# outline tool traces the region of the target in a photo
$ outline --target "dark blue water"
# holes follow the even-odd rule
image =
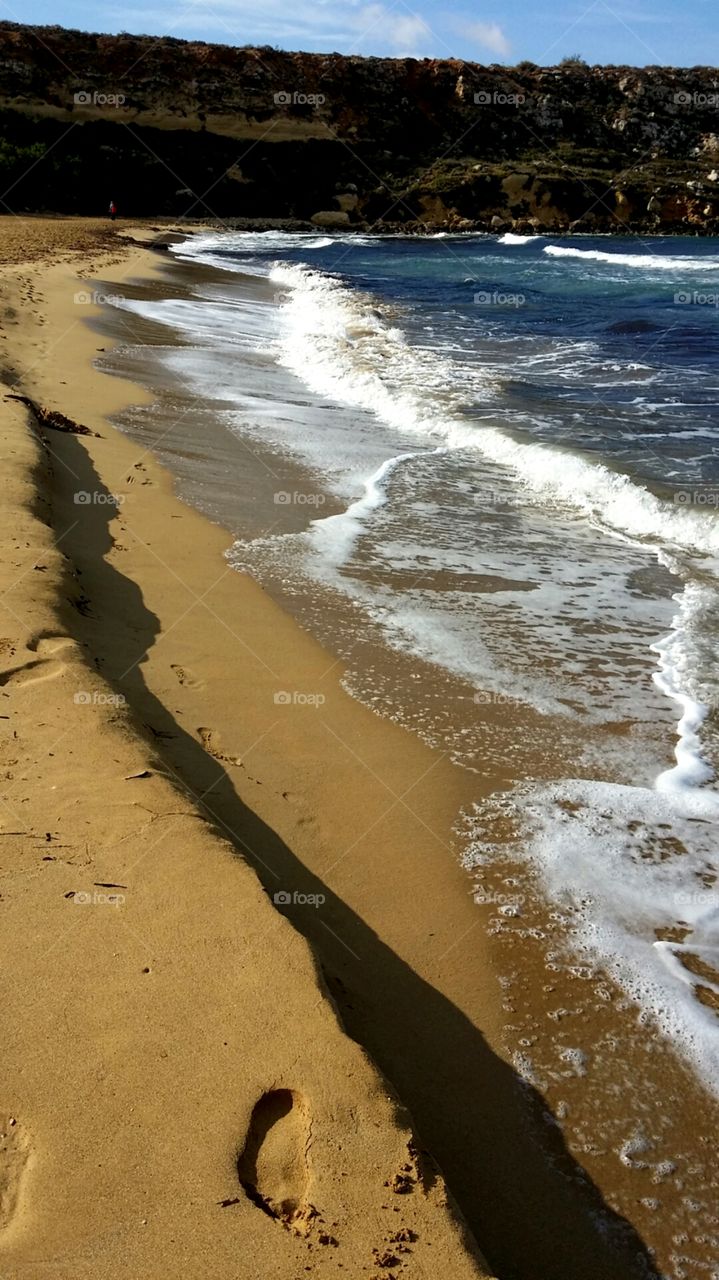
[[[558,241],[538,236],[519,244],[475,236],[425,239],[340,238],[322,247],[263,245],[260,236],[241,249],[215,247],[212,258],[231,264],[304,263],[401,310],[401,323],[415,344],[451,352],[458,365],[476,364],[503,377],[504,405],[495,406],[509,424],[532,439],[555,440],[606,456],[641,477],[658,482],[718,480],[719,471],[715,432],[719,424],[719,241],[713,239],[580,237]],[[466,396],[466,415],[485,411],[486,398]]]

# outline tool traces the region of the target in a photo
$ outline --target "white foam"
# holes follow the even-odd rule
[[[443,433],[437,420],[436,404],[426,392],[452,385],[451,365],[431,350],[412,349],[399,329],[388,323],[373,298],[349,290],[337,279],[299,264],[277,264],[270,273],[272,281],[291,291],[281,309],[285,327],[280,350],[280,360],[316,393],[359,408],[368,409],[392,427],[413,433],[418,439]]]
[[[714,514],[682,505],[672,506],[622,474],[577,454],[547,444],[522,442],[493,424],[490,415],[469,425],[461,420],[463,390],[477,397],[483,391],[489,407],[493,396],[490,377],[474,372],[474,386],[457,388],[457,370],[438,352],[412,346],[399,329],[386,323],[381,309],[368,296],[349,290],[338,280],[300,265],[276,265],[270,277],[291,291],[282,312],[286,324],[280,355],[282,362],[316,392],[344,403],[372,411],[386,423],[419,439],[440,440],[448,447],[477,449],[484,457],[512,471],[525,486],[548,499],[567,503],[590,518],[636,539],[719,556],[719,521]]]
[[[493,799],[477,809],[483,831],[490,830],[494,815],[510,811],[523,836],[515,854],[536,866],[549,899],[559,907],[571,929],[572,946],[600,962],[691,1061],[707,1085],[719,1092],[719,1041],[715,1014],[696,998],[697,984],[719,995],[719,985],[708,976],[699,978],[682,963],[682,957],[700,956],[712,969],[719,967],[719,861],[716,853],[719,794],[707,786],[714,774],[704,757],[700,733],[715,692],[714,624],[717,607],[716,593],[698,582],[690,582],[674,598],[678,605],[670,634],[650,647],[658,654],[657,688],[681,707],[674,766],[657,775],[653,788],[582,780],[518,789],[511,799]],[[474,865],[506,857],[507,847],[479,840],[474,849]],[[662,554],[660,558],[672,569],[673,561]],[[679,928],[681,942],[670,936]]]
[[[387,502],[386,482],[394,470],[403,462],[419,455],[413,452],[400,454],[386,460],[365,482],[364,493],[343,512],[329,517],[320,518],[313,521],[310,530],[310,537],[316,548],[320,550],[328,565],[336,566],[345,563],[364,527],[367,516]]]
[[[551,256],[583,259],[616,265],[664,271],[683,271],[687,272],[719,270],[719,260],[715,259],[691,258],[678,256],[674,257],[649,253],[633,254],[580,249],[575,247],[551,245],[544,246],[543,252]]]
[[[289,251],[311,252],[330,247],[335,241],[333,237],[307,232],[288,232],[270,230],[262,232],[239,232],[199,234],[169,247],[171,252],[181,260],[200,262],[226,270],[267,277],[267,262],[278,253]],[[259,254],[264,256],[264,262],[258,259]]]
[[[498,238],[498,243],[508,245],[522,245],[526,243],[538,240],[542,238],[536,234],[524,235],[508,232]]]
[[[659,669],[652,678],[663,693],[681,707],[681,716],[677,727],[676,764],[659,775],[655,783],[657,790],[671,798],[675,806],[686,815],[706,819],[719,819],[719,795],[702,788],[714,777],[713,770],[703,757],[700,731],[709,712],[709,705],[693,694],[693,686],[705,669],[703,655],[697,656],[693,651],[694,637],[714,636],[714,628],[702,628],[702,621],[706,612],[714,603],[715,595],[696,582],[688,582],[681,594],[674,597],[680,606],[669,635],[652,646],[659,657]]]
[[[696,999],[693,989],[698,980],[681,963],[681,955],[697,952],[715,967],[719,961],[719,889],[717,885],[716,830],[714,823],[701,824],[677,811],[673,796],[642,787],[573,780],[515,794],[511,808],[522,829],[521,845],[514,846],[517,856],[528,859],[538,870],[543,886],[570,926],[572,947],[605,967],[641,1007],[690,1059],[706,1083],[719,1091],[719,1044],[716,1015]],[[507,847],[479,840],[474,851],[475,866],[507,857]],[[657,938],[656,932],[675,928],[679,923],[686,935],[682,943]],[[492,801],[477,812],[483,829],[492,829]]]
[[[543,444],[528,444],[514,440],[508,435],[494,428],[486,428],[477,443],[483,453],[498,463],[511,467],[529,488],[568,503],[610,528],[647,542],[668,543],[691,552],[719,555],[719,523],[713,515],[708,516],[686,507],[670,505],[622,474],[614,471],[600,463],[588,462],[576,454]]]

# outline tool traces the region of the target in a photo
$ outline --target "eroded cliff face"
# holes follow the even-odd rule
[[[217,218],[292,219],[323,225],[397,227],[415,230],[479,228],[719,233],[719,72],[711,69],[589,67],[577,62],[547,69],[524,63],[513,69],[448,60],[383,59],[304,54],[125,35],[107,36],[0,23],[0,194],[7,210],[46,209],[82,213],[102,212],[113,197],[123,213]]]

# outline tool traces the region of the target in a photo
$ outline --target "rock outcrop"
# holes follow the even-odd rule
[[[576,60],[557,67],[480,65],[454,60],[364,58],[306,54],[127,35],[107,36],[2,23],[0,27],[0,179],[6,209],[97,213],[114,198],[122,213],[210,219],[292,220],[321,226],[373,226],[417,230],[495,228],[719,234],[719,72],[709,69],[590,67]]]

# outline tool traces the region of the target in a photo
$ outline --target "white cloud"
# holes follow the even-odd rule
[[[381,4],[372,4],[347,14],[347,25],[353,30],[357,43],[357,48],[361,49],[368,41],[375,44],[379,43],[392,54],[409,56],[414,54],[431,42],[433,34],[426,22],[419,16],[407,11],[403,12],[396,6],[390,9]]]
[[[457,23],[455,29],[469,41],[500,56],[508,56],[511,51],[511,45],[502,28],[495,22],[474,21]]]
[[[234,43],[267,43],[319,51],[336,49],[343,53],[383,54],[387,56],[417,56],[436,51],[437,37],[425,20],[403,3],[359,2],[355,0],[325,0],[288,7],[286,0],[169,0],[168,4],[142,10],[128,6],[112,11],[117,22],[140,31],[160,32],[192,38],[201,35]]]

